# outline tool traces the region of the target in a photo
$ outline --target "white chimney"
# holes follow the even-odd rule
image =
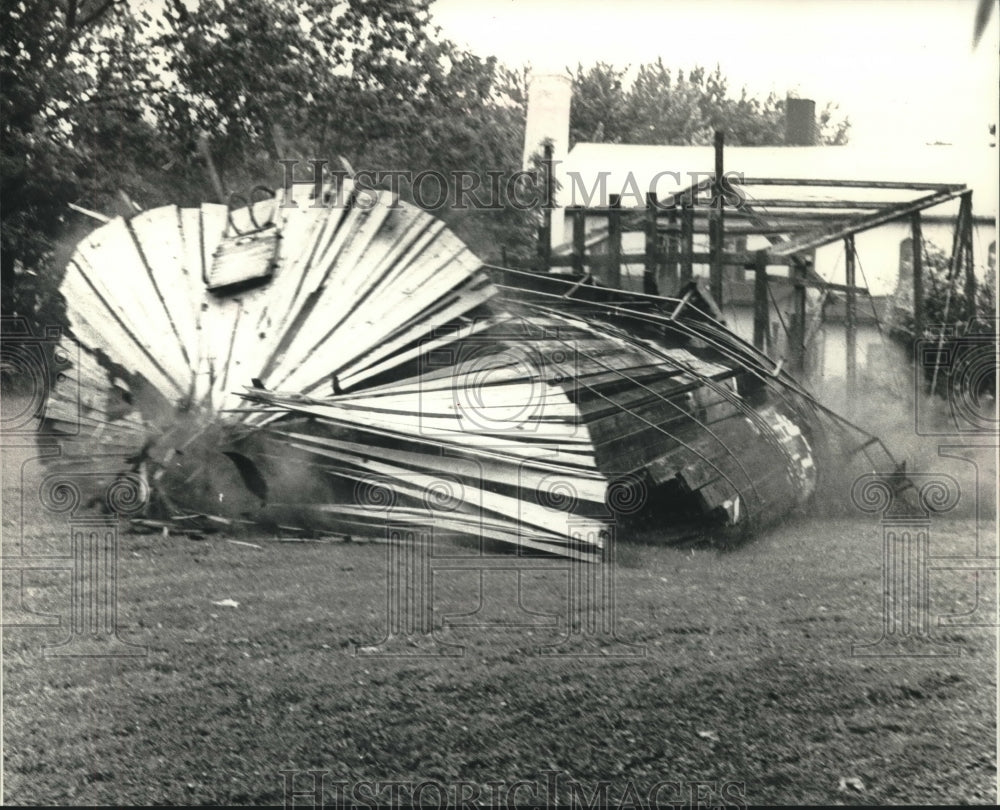
[[[568,152],[572,82],[569,76],[564,74],[539,74],[531,74],[528,84],[528,97],[523,162],[523,168],[530,170],[532,155],[542,155],[544,142],[549,139],[553,145],[554,177],[561,189],[566,189],[565,163]],[[555,195],[555,206],[552,212],[551,244],[555,246],[565,241],[563,210],[558,201],[562,195],[558,190]]]

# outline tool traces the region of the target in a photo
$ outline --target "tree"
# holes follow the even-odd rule
[[[623,125],[626,119],[626,95],[623,88],[626,71],[603,62],[599,62],[587,68],[579,64],[572,76],[573,82],[570,128],[570,144],[585,141],[615,143],[626,142],[629,130]]]
[[[45,326],[64,322],[57,292],[61,270],[76,240],[93,227],[94,221],[71,212],[70,203],[92,210],[111,213],[132,208],[125,198],[141,200],[147,207],[178,197],[177,188],[191,182],[169,139],[159,131],[154,109],[166,89],[145,51],[153,19],[145,10],[132,11],[127,3],[110,0],[45,0],[33,4],[21,0],[10,9],[9,20],[0,30],[0,202],[3,212],[0,235],[3,275],[2,301],[4,314],[18,314]]]
[[[177,0],[168,9],[168,30],[158,42],[169,54],[168,69],[179,77],[179,91],[168,96],[160,115],[179,142],[191,142],[206,131],[228,189],[281,179],[278,157],[329,159],[334,166],[341,155],[357,170],[422,172],[432,170],[448,178],[442,197],[449,202],[457,200],[456,172],[464,172],[482,189],[489,187],[487,169],[513,171],[520,167],[523,132],[523,94],[516,76],[492,58],[482,59],[460,49],[432,28],[426,3],[302,0],[280,3],[264,0],[205,0],[194,10]],[[499,246],[510,242],[523,253],[528,249],[531,217],[508,206],[486,210],[436,210],[477,251],[499,259]],[[415,198],[406,181],[397,186],[405,200]]]
[[[893,308],[892,335],[908,346],[915,340],[940,342],[946,361],[936,368],[931,364],[922,365],[924,381],[928,388],[934,384],[934,393],[945,397],[952,396],[974,397],[977,402],[983,394],[991,394],[995,389],[995,371],[970,377],[965,372],[970,357],[982,368],[981,358],[975,355],[996,338],[995,266],[989,266],[985,277],[976,285],[974,300],[970,302],[962,277],[962,268],[953,269],[950,257],[934,244],[925,244],[923,256],[923,332],[917,335],[912,304],[912,285],[904,284],[897,292]],[[971,383],[978,387],[976,391],[966,391],[961,388]]]
[[[728,143],[736,145],[775,145],[784,143],[784,100],[772,93],[763,99],[750,96],[744,86],[737,99],[730,95],[728,82],[718,65],[712,72],[697,66],[688,71],[670,69],[660,60],[640,66],[631,85],[626,86],[625,77],[628,71],[600,62],[587,69],[580,64],[573,75],[574,87],[571,133],[571,142],[591,140],[640,144],[711,144],[715,130],[725,130]],[[820,112],[817,122],[820,143],[835,145],[845,143],[850,125],[848,120],[836,118],[837,105],[827,104]]]
[[[58,300],[59,258],[65,259],[80,233],[95,224],[69,212],[68,203],[105,213],[117,213],[125,196],[145,208],[170,202],[190,205],[216,197],[197,146],[205,137],[227,191],[243,191],[260,182],[276,186],[283,177],[278,157],[348,158],[356,168],[473,172],[482,182],[488,169],[520,169],[524,98],[516,77],[492,59],[479,59],[440,37],[430,24],[426,3],[388,0],[170,0],[157,16],[114,0],[20,0],[0,33],[2,80],[3,310],[53,322],[62,320],[40,307]],[[531,215],[508,207],[497,211],[440,211],[474,247],[496,259],[504,242],[530,252]],[[454,183],[450,179],[447,200],[454,200]]]
[[[994,289],[995,285],[995,269],[990,266],[984,279],[977,283],[974,301],[970,304],[965,287],[962,268],[953,269],[949,255],[932,243],[924,243],[923,248],[922,274],[923,282],[923,316],[924,330],[922,334],[916,335],[912,299],[912,280],[904,284],[897,291],[894,302],[894,329],[901,336],[924,338],[936,337],[944,324],[952,333],[963,334],[971,329],[977,331],[981,325],[991,329],[996,320]],[[912,278],[911,262],[907,260],[903,269],[904,277]]]
[[[18,266],[32,267],[41,264],[53,250],[53,240],[64,224],[67,201],[74,199],[78,182],[79,160],[70,146],[66,124],[60,121],[60,113],[86,86],[88,79],[75,60],[81,42],[88,40],[91,31],[112,11],[111,2],[82,9],[76,0],[44,0],[32,6],[23,1],[10,8],[7,21],[0,28],[0,148],[0,207],[4,213],[0,229],[0,263],[2,270],[2,295],[6,312],[11,305],[16,285],[15,273]]]

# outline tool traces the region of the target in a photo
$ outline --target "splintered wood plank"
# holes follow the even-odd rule
[[[576,409],[566,398],[561,389],[537,380],[475,385],[460,376],[452,389],[411,390],[397,396],[385,393],[372,398],[361,394],[318,399],[312,401],[351,411],[364,411],[375,414],[396,415],[412,420],[422,414],[432,418],[451,420],[470,420],[470,428],[477,431],[487,424],[504,431],[513,431],[518,423],[565,425],[575,426],[580,423]]]
[[[436,453],[429,447],[420,452],[304,434],[275,430],[273,434],[290,437],[304,447],[311,444],[336,450],[362,458],[379,458],[409,469],[432,468],[446,475],[459,476],[465,480],[503,485],[513,491],[530,490],[534,492],[544,492],[563,484],[569,487],[578,499],[604,505],[606,494],[606,482],[603,478],[581,475],[580,471],[567,468],[540,469],[511,460],[500,461],[483,458],[473,459],[446,453],[443,448],[435,447]]]
[[[476,318],[468,325],[456,330],[457,346],[438,347],[434,338],[419,341],[417,347],[420,358],[417,376],[411,376],[363,389],[366,396],[392,395],[408,391],[454,390],[456,377],[463,369],[467,370],[473,361],[479,369],[490,372],[490,378],[499,382],[511,381],[523,378],[523,374],[519,371],[518,363],[522,358],[507,345],[493,341],[483,330],[489,331],[489,319]],[[441,338],[450,344],[451,329]],[[464,343],[468,339],[472,339],[470,343]]]
[[[570,527],[598,534],[606,528],[603,523],[580,515],[567,512],[525,499],[501,494],[467,483],[447,489],[447,508],[432,508],[433,494],[449,483],[437,471],[411,470],[388,463],[341,452],[328,448],[311,447],[292,442],[292,447],[322,454],[341,463],[335,474],[364,482],[372,480],[371,475],[378,476],[378,483],[413,497],[423,499],[434,519],[439,516],[445,519],[459,506],[473,510],[475,515],[488,514],[496,518],[508,519],[516,526],[524,525],[549,532],[557,536],[566,536]]]
[[[681,374],[678,370],[667,368],[662,365],[624,366],[616,368],[605,361],[601,361],[601,366],[591,366],[586,362],[581,363],[578,374],[565,382],[564,386],[584,411],[591,404],[596,403],[599,409],[605,402],[601,395],[607,390],[647,389],[669,379],[674,375]],[[676,387],[677,382],[669,383],[669,388]]]
[[[88,401],[100,399],[102,403],[107,396],[111,385],[111,375],[98,361],[92,353],[67,335],[60,338],[57,351],[69,361],[69,367],[61,375],[69,385],[64,386],[57,384],[50,390],[50,394],[60,395],[64,389],[75,397],[79,395],[80,403],[85,405]]]
[[[282,233],[276,269],[270,285],[246,290],[231,298],[239,304],[239,311],[232,337],[230,368],[225,378],[219,382],[218,407],[222,409],[244,409],[246,405],[234,389],[250,383],[254,378],[259,378],[273,354],[280,335],[275,330],[275,324],[285,319],[288,303],[295,293],[296,280],[284,265],[287,261],[281,254],[281,249],[287,242],[287,235]],[[300,220],[299,228],[313,233],[319,220],[312,211],[313,228]]]
[[[367,364],[378,354],[390,354],[387,358],[378,362],[365,365],[362,370],[354,372],[347,370],[340,376],[341,384],[345,390],[361,386],[367,381],[403,364],[411,362],[421,355],[427,356],[444,349],[454,343],[466,340],[480,334],[488,327],[488,323],[480,319],[469,321],[462,319],[450,321],[440,328],[432,326],[431,335],[406,349],[392,354],[388,344],[384,344],[364,359]],[[365,386],[365,393],[369,395],[377,389]],[[415,385],[421,390],[425,390],[422,381]],[[395,341],[402,343],[406,336]]]
[[[289,218],[282,220],[282,225],[294,232],[282,231],[274,275],[268,286],[248,290],[238,296],[242,312],[234,333],[232,354],[238,373],[229,375],[227,388],[221,408],[246,408],[245,404],[233,388],[265,376],[265,370],[274,357],[277,345],[281,342],[281,326],[290,320],[289,308],[301,284],[301,275],[309,269],[302,263],[303,251],[292,248],[295,239],[314,237],[327,219],[326,211],[291,209]],[[293,258],[283,255],[286,248],[294,254]]]
[[[203,296],[199,279],[197,289],[186,276],[185,249],[180,220],[180,211],[175,205],[139,213],[129,221],[129,227],[143,254],[153,280],[160,294],[174,333],[182,349],[184,360],[193,375],[199,359],[197,312]]]
[[[545,382],[560,385],[565,390],[573,390],[577,379],[589,388],[593,385],[592,378],[582,376],[592,367],[603,371],[614,366],[616,349],[607,349],[609,359],[597,365],[597,361],[582,361],[570,350],[559,349],[550,353],[536,352],[533,344],[496,343],[493,327],[488,320],[478,320],[464,337],[471,337],[472,332],[478,333],[481,337],[470,345],[461,344],[453,351],[435,351],[440,347],[433,343],[426,344],[425,358],[419,379],[401,381],[390,386],[403,386],[408,384],[425,391],[440,387],[449,390],[456,388],[456,378],[489,372],[489,381],[523,378],[527,372],[533,372]],[[597,381],[621,383],[629,379],[632,369],[616,369]],[[676,373],[659,367],[645,367],[637,370],[641,376],[660,376]]]
[[[555,420],[579,423],[579,410],[568,399],[562,387],[504,365],[477,367],[470,363],[453,369],[450,377],[423,385],[420,377],[405,380],[399,387],[387,387],[374,394],[364,390],[335,396],[314,398],[314,401],[348,407],[362,407],[377,410],[403,410],[424,407],[435,413],[457,413],[459,409],[479,408],[486,412],[492,407],[511,410],[511,416],[518,419]]]
[[[67,266],[62,288],[64,295],[74,300],[74,306],[67,314],[71,331],[83,346],[100,348],[110,343],[118,347],[115,360],[135,374],[141,374],[159,390],[170,396],[180,397],[184,395],[183,380],[177,379],[161,361],[150,341],[144,339],[124,320],[119,316],[120,306],[114,304],[91,283],[76,260],[71,260]]]
[[[346,347],[354,346],[354,333],[375,329],[380,341],[392,335],[394,330],[414,319],[419,319],[426,313],[441,309],[438,300],[466,283],[482,263],[456,238],[445,230],[438,235],[433,244],[401,272],[383,280],[378,289],[378,295],[364,311],[356,308],[351,313],[351,319],[343,325],[340,336]],[[487,278],[477,279],[477,289],[493,291]]]
[[[607,415],[610,410],[630,410],[657,403],[669,407],[668,403],[688,403],[689,410],[696,407],[698,397],[704,389],[704,382],[679,372],[673,374],[640,380],[630,378],[619,380],[617,385],[592,386],[589,378],[581,378],[575,400],[581,411],[586,414],[589,421],[595,421]]]
[[[243,310],[239,299],[226,297],[215,299],[206,311],[202,323],[202,327],[205,337],[204,351],[211,385],[208,403],[209,409],[216,410],[223,407],[231,389],[240,383],[236,380],[230,378],[233,371],[234,343],[239,323]]]
[[[384,312],[381,320],[375,320],[375,313],[365,314],[369,320],[361,333],[357,333],[357,328],[346,328],[339,332],[325,331],[322,341],[311,348],[312,354],[306,356],[304,362],[285,378],[281,384],[288,387],[304,387],[321,379],[332,370],[342,368],[345,360],[358,355],[358,340],[362,337],[372,345],[377,344],[400,325],[408,323],[441,297],[465,281],[479,263],[473,259],[463,265],[458,263],[457,257],[451,256],[434,264],[419,267],[422,282],[412,281],[408,290],[399,290],[389,287],[378,290],[381,303],[391,301],[395,304],[390,311]],[[492,293],[486,288],[477,294],[471,291],[466,300],[466,308],[470,309],[488,299]],[[421,324],[419,332],[427,335],[427,325]]]
[[[338,249],[334,254],[321,257],[320,262],[328,265],[323,288],[326,295],[319,305],[322,318],[330,327],[335,328],[339,320],[365,297],[366,291],[379,283],[379,277],[372,274],[373,254],[380,256],[391,249],[395,237],[391,224],[387,229],[385,224],[393,222],[395,212],[390,205],[381,202],[374,207],[364,210],[358,209],[356,216],[348,215],[341,229],[344,239],[338,245]]]
[[[207,401],[210,396],[211,386],[211,376],[207,359],[207,341],[203,324],[210,305],[206,298],[203,277],[205,272],[202,229],[203,223],[203,209],[179,209],[180,232],[182,240],[183,272],[179,281],[186,286],[185,294],[192,306],[196,332],[194,340],[196,347],[196,358],[194,372],[193,401],[198,404]]]
[[[363,238],[370,234],[372,229],[376,230],[388,212],[384,206],[363,207],[353,204],[353,193],[348,193],[330,207],[330,216],[334,229],[327,232],[327,238],[320,245],[314,261],[317,269],[319,285],[311,285],[310,293],[338,284],[343,280],[337,277],[336,271],[340,266],[339,257],[352,245],[359,235]]]
[[[589,449],[589,439],[575,426],[559,422],[548,424],[535,424],[525,421],[513,425],[487,421],[483,415],[450,418],[434,416],[421,413],[410,416],[341,410],[340,417],[345,420],[394,429],[402,434],[417,433],[430,439],[455,443],[466,442],[489,445],[500,443],[519,455],[531,453],[533,444],[550,445],[578,445],[581,452]]]
[[[443,331],[447,335],[447,326],[457,318],[465,315],[489,301],[494,296],[494,289],[485,276],[475,275],[425,311],[400,326],[366,354],[352,353],[361,360],[354,362],[346,361],[338,372],[346,385],[355,386],[366,378],[372,376],[376,367],[380,373],[409,361],[431,350]],[[475,333],[487,328],[487,324],[472,329]],[[403,352],[403,347],[410,347]]]
[[[483,538],[511,544],[516,547],[529,549],[587,562],[596,562],[599,558],[600,548],[595,546],[587,547],[571,546],[543,533],[519,534],[506,523],[495,524],[488,522],[471,525],[455,516],[446,520],[439,518],[445,539],[452,534],[473,538]],[[310,511],[325,515],[329,526],[337,526],[337,533],[363,536],[386,537],[405,526],[423,530],[419,532],[433,539],[438,536],[433,527],[427,527],[427,515],[418,510],[407,510],[397,507],[391,513],[391,520],[374,518],[363,508],[340,505],[320,505],[310,507]]]
[[[664,364],[690,373],[700,378],[711,380],[723,380],[732,376],[734,372],[739,370],[730,366],[703,360],[695,356],[685,349],[661,349],[658,353],[662,358]]]
[[[353,296],[354,308],[348,312],[343,323],[335,324],[333,328],[345,334],[350,330],[350,317],[360,312],[369,314],[369,320],[381,322],[384,318],[385,300],[380,300],[390,287],[393,278],[404,272],[409,266],[410,262],[407,258],[428,244],[441,233],[442,225],[418,209],[400,206],[392,207],[392,202],[382,203],[391,209],[375,239],[365,246],[365,253],[354,262],[359,270],[350,277],[354,283]],[[376,343],[369,341],[371,348],[375,348]],[[347,354],[345,364],[352,358]]]
[[[267,323],[267,288],[246,292],[233,300],[238,309],[232,334],[225,376],[218,381],[215,399],[217,410],[244,409],[247,405],[237,391],[240,387],[251,384],[270,347]]]
[[[113,385],[112,374],[90,353],[64,337],[60,342],[60,349],[65,356],[71,359],[72,367],[62,374],[62,381],[52,387],[46,409],[46,417],[69,423],[77,423],[81,431],[113,431],[115,436],[129,436],[128,442],[142,444],[148,435],[149,427],[136,407],[125,401],[123,393],[124,380]]]
[[[506,446],[494,443],[482,446],[463,444],[443,445],[439,442],[416,434],[405,435],[382,428],[350,424],[352,435],[357,435],[358,441],[373,448],[389,446],[398,448],[419,447],[420,451],[438,456],[451,456],[470,459],[480,464],[516,465],[518,469],[531,469],[545,476],[568,474],[580,478],[603,481],[605,477],[594,468],[592,455],[589,459],[568,451],[565,447],[551,448],[547,451],[539,446],[532,446],[533,454],[520,457],[513,457],[504,451]],[[302,419],[287,419],[265,428],[268,434],[277,434],[308,425],[317,425],[328,428],[332,432],[347,426],[309,418]]]
[[[283,361],[290,344],[308,317],[322,286],[325,271],[330,269],[320,264],[318,259],[324,245],[334,238],[342,221],[350,212],[334,207],[289,209],[285,214],[283,234],[288,253],[284,260],[279,256],[279,267],[269,288],[273,290],[273,332],[272,348],[257,377],[269,380]]]
[[[228,228],[229,210],[227,206],[221,204],[204,203],[200,208],[201,279],[203,284],[208,285],[210,270],[215,252],[226,234]]]
[[[281,402],[290,412],[320,416],[334,424],[384,431],[384,435],[396,435],[404,438],[417,437],[427,440],[514,456],[525,459],[548,455],[550,462],[555,455],[561,461],[579,466],[594,467],[594,457],[584,433],[569,436],[570,440],[554,440],[542,432],[519,432],[510,431],[487,435],[482,435],[461,430],[447,431],[439,429],[433,436],[423,430],[419,415],[407,423],[399,424],[381,419],[364,411],[348,411],[338,407],[307,402],[294,402],[273,397],[262,397],[273,403]]]
[[[379,201],[378,207],[381,215],[375,222],[377,226],[358,239],[338,262],[344,268],[353,268],[353,272],[339,273],[336,289],[330,290],[352,304],[343,310],[345,316],[354,313],[362,303],[369,303],[374,310],[384,303],[370,298],[374,290],[389,288],[394,279],[408,268],[404,259],[416,243],[424,244],[441,238],[444,226],[418,209],[395,205],[391,199],[383,195]]]
[[[78,273],[83,285],[91,289],[91,301],[98,299],[102,308],[129,338],[120,349],[133,357],[144,355],[154,363],[180,392],[185,392],[190,387],[191,369],[163,301],[161,293],[153,281],[145,258],[124,220],[116,219],[96,231],[78,247],[71,263],[75,272],[70,279],[71,284]]]
[[[276,366],[268,372],[268,382],[275,387],[302,388],[295,378],[305,378],[312,383],[330,373],[337,365],[336,347],[326,345],[332,328],[355,303],[343,290],[348,276],[357,270],[350,261],[353,246],[356,253],[375,236],[389,212],[388,206],[380,205],[368,210],[353,208],[338,219],[336,232],[332,234],[328,245],[315,260],[318,278],[302,304],[294,323],[290,325],[290,341],[283,349]],[[303,374],[301,367],[311,359],[321,370]]]

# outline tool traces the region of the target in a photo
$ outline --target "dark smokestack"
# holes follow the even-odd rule
[[[786,100],[786,122],[785,145],[806,145],[811,146],[816,144],[815,102],[810,99],[797,98],[789,96]]]

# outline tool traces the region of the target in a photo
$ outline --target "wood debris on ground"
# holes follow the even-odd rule
[[[819,406],[793,379],[714,319],[711,303],[695,283],[677,300],[604,289],[578,277],[518,272],[484,265],[441,221],[383,191],[359,189],[347,182],[315,202],[297,185],[294,207],[269,198],[237,212],[213,203],[190,209],[169,206],[110,221],[81,243],[69,263],[63,285],[71,334],[62,338],[75,366],[50,398],[45,418],[66,436],[57,465],[64,469],[98,469],[108,481],[121,474],[141,474],[151,495],[139,525],[197,532],[262,527],[276,535],[479,539],[533,551],[593,560],[615,530],[632,521],[655,520],[668,540],[715,528],[757,528],[807,503],[841,447],[879,449],[878,442]]]

